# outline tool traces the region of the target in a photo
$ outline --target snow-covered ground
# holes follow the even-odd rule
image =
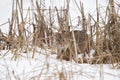
[[[98,65],[82,64],[78,64],[73,61],[72,62],[68,61],[60,61],[57,59],[56,58],[56,54],[50,54],[50,51],[46,51],[39,49],[40,50],[36,52],[34,57],[33,59],[31,58],[33,53],[34,52],[22,53],[15,53],[18,54],[18,59],[17,57],[16,62],[14,59],[16,58],[11,56],[15,55],[10,51],[4,50],[5,51],[0,51],[0,80],[104,80],[120,80],[120,70],[118,69],[112,69],[111,65]]]

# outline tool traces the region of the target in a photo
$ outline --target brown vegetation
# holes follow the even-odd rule
[[[39,47],[45,49],[52,49],[57,50],[57,54],[60,59],[70,60],[74,59],[76,61],[74,62],[79,62],[77,58],[77,53],[82,53],[90,55],[89,53],[91,49],[94,49],[95,51],[94,57],[92,59],[88,59],[84,58],[86,56],[83,56],[83,60],[90,60],[90,63],[119,63],[120,61],[120,14],[116,11],[114,0],[109,0],[109,3],[106,9],[105,18],[102,17],[98,4],[96,0],[96,12],[97,18],[95,19],[90,13],[88,16],[88,20],[86,17],[84,13],[84,8],[82,3],[80,3],[80,7],[78,3],[76,3],[76,4],[81,14],[80,15],[77,26],[81,26],[82,30],[71,30],[69,29],[75,25],[72,25],[71,20],[69,14],[69,0],[67,0],[66,7],[59,10],[56,6],[53,10],[50,6],[49,9],[43,9],[41,3],[39,4],[37,0],[35,5],[32,1],[30,2],[34,5],[31,5],[36,7],[35,11],[29,8],[27,9],[27,13],[25,17],[23,15],[23,10],[24,12],[23,5],[23,1],[21,0],[17,0],[15,1],[17,2],[13,1],[12,10],[12,16],[11,20],[7,21],[9,22],[9,32],[5,37],[4,32],[0,31],[0,50],[4,49],[7,45],[8,49],[13,50],[15,49],[24,52],[30,51],[29,46],[34,46],[33,55],[32,57],[34,58],[35,52],[35,47]],[[30,31],[26,26],[28,24],[30,28],[34,29]],[[47,19],[45,13],[48,12]],[[30,10],[32,13],[32,18],[30,12]],[[58,30],[55,33],[54,30]],[[58,27],[55,25],[58,24]],[[119,6],[116,5],[118,8]],[[89,34],[86,33],[89,32]],[[95,41],[92,40],[96,39],[95,40]]]

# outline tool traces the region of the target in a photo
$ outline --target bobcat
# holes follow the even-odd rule
[[[73,41],[72,32],[70,31],[62,31],[62,33],[56,33],[55,37],[56,37],[57,52],[57,56],[58,54],[57,58],[61,59],[70,60],[74,58],[75,56],[75,50],[73,45]],[[90,51],[88,47],[88,35],[85,30],[79,31],[80,30],[75,30],[74,33],[76,42],[77,46],[76,44],[78,54],[81,53],[88,53]]]

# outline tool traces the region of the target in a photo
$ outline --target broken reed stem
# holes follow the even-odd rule
[[[73,58],[75,58],[75,62],[77,62],[78,63],[77,52],[78,54],[77,50],[76,39],[75,38],[74,31],[72,31],[73,41],[75,53],[75,57]]]
[[[99,33],[99,9],[98,4],[98,0],[96,0],[96,4],[97,16],[96,29],[96,49],[98,54],[100,54],[100,49],[99,46],[100,48],[99,43],[100,45],[99,38],[100,38]]]
[[[100,64],[100,80],[104,80],[104,69],[103,71],[104,67],[103,69],[103,64]]]

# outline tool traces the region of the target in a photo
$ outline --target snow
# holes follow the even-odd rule
[[[19,53],[18,51],[19,56],[16,60],[12,59],[13,53],[10,51],[4,50],[0,51],[0,80],[59,80],[60,78],[60,77],[65,79],[68,80],[102,80],[102,76],[104,80],[120,80],[120,70],[118,69],[112,69],[111,65],[110,64],[102,65],[103,64],[99,65],[82,64],[78,64],[73,61],[60,61],[57,59],[56,58],[56,54],[49,54],[51,53],[50,50],[46,50],[38,49],[38,52],[37,50],[34,57],[32,60],[32,56],[33,52],[23,53]],[[4,55],[6,52],[7,54],[4,57]]]

